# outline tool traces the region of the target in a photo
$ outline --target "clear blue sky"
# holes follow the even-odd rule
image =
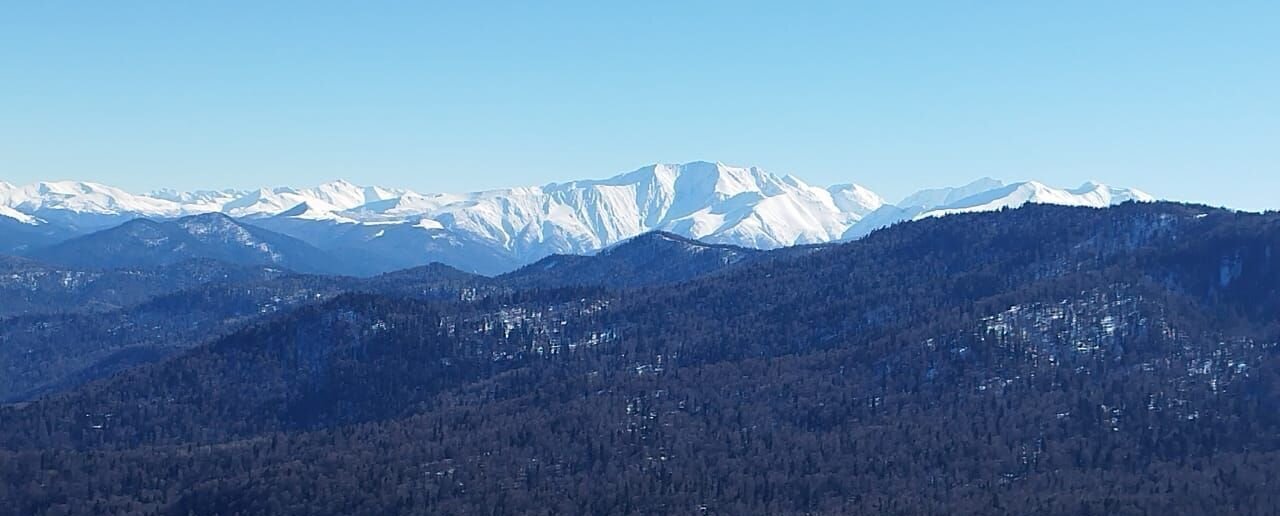
[[[1143,188],[1159,195],[1252,209],[1280,206],[1280,1],[1018,1],[772,3],[722,2],[184,2],[8,2],[0,16],[0,180],[88,179],[133,189],[307,185],[337,178],[441,192],[606,176],[658,161],[716,160],[792,173],[813,183],[861,182],[893,200],[919,187],[957,184],[982,176],[1073,186],[1088,179]]]

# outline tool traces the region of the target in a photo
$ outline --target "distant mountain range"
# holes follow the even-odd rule
[[[989,211],[1035,203],[1098,207],[1156,199],[1140,190],[1087,183],[1076,189],[1053,188],[1037,182],[1007,183],[985,178],[960,187],[923,190],[892,205],[872,191],[853,183],[819,188],[792,176],[710,162],[653,165],[609,178],[458,194],[423,194],[404,189],[360,186],[341,180],[314,187],[185,192],[161,191],[140,195],[97,183],[63,181],[17,186],[0,181],[0,251],[78,265],[93,259],[108,260],[101,266],[142,266],[194,258],[217,258],[247,265],[277,265],[307,272],[335,272],[363,275],[438,262],[476,273],[495,274],[510,271],[554,254],[588,254],[654,230],[710,243],[764,249],[856,239],[897,222],[966,212]],[[214,234],[194,234],[192,227],[210,229]]]

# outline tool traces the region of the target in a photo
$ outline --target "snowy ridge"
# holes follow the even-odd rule
[[[914,208],[924,210],[932,209],[937,207],[950,205],[968,197],[982,193],[991,191],[1005,187],[1003,182],[988,177],[977,180],[964,186],[927,189],[919,191],[903,199],[897,205],[904,208]]]
[[[869,214],[848,230],[844,236],[846,240],[859,238],[881,228],[903,221],[965,213],[996,211],[1007,208],[1016,208],[1029,203],[1101,208],[1126,202],[1151,202],[1157,199],[1138,189],[1113,187],[1089,181],[1077,189],[1059,189],[1034,181],[1023,182],[1006,185],[994,179],[985,178],[961,187],[925,190],[910,196],[897,205],[887,205]]]
[[[35,217],[18,211],[7,206],[0,205],[0,217],[3,217],[15,220],[20,223],[30,225],[36,225],[43,224],[43,221]]]
[[[1139,190],[1115,188],[1090,182],[1077,189],[1069,190],[1056,189],[1034,181],[1030,181],[1006,186],[960,199],[940,208],[927,211],[916,215],[915,219],[970,212],[994,211],[1005,208],[1015,208],[1028,203],[1053,204],[1071,206],[1103,207],[1128,201],[1150,202],[1155,198]]]
[[[25,214],[38,217],[42,212],[64,212],[79,214],[113,215],[123,213],[132,213],[163,217],[183,215],[183,204],[143,195],[134,195],[117,188],[90,182],[58,181],[54,182],[41,182],[24,186],[16,186],[0,182],[0,204]]]
[[[698,240],[763,249],[853,239],[899,221],[1041,203],[1102,207],[1122,202],[1154,200],[1141,191],[1090,183],[1075,189],[1057,189],[1033,181],[1006,185],[988,177],[961,187],[923,190],[894,205],[856,183],[815,187],[791,175],[779,176],[755,167],[738,167],[716,162],[694,162],[682,164],[655,164],[608,178],[457,194],[425,194],[402,189],[357,185],[339,180],[313,187],[183,192],[165,190],[139,195],[96,183],[64,181],[18,186],[0,182],[0,215],[27,224],[59,224],[81,234],[136,218],[169,219],[207,213],[220,213],[290,235],[326,250],[360,248],[383,255],[401,253],[396,264],[471,259],[483,255],[491,268],[516,267],[552,254],[586,254],[650,231],[663,231]]]

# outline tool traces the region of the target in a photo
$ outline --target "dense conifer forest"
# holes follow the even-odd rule
[[[0,318],[1,396],[15,402],[0,409],[0,514],[901,514],[1052,514],[1073,515],[1276,514],[1280,507],[1280,217],[1169,203],[1130,203],[1103,210],[1042,205],[898,224],[851,243],[761,253],[652,235],[592,257],[559,257],[492,279],[433,265],[372,278],[237,273],[168,290],[133,281],[130,296],[92,292],[59,295],[107,296],[120,306],[89,311],[26,310]]]

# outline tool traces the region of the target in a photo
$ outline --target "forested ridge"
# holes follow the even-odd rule
[[[535,267],[520,277],[480,278],[435,266],[367,280],[271,279],[264,282],[306,295],[170,356],[0,412],[0,513],[45,514],[1275,514],[1280,505],[1280,261],[1280,215],[1239,213],[1188,205],[1152,202],[1097,209],[1036,205],[994,213],[958,215],[895,225],[856,242],[749,260],[733,249],[694,250],[701,260],[634,283],[610,278],[610,262],[618,275],[681,258],[661,241],[641,240],[643,254],[569,259],[579,278],[562,282]],[[215,285],[173,294],[177,299],[236,300]],[[178,307],[171,300],[135,307]]]

